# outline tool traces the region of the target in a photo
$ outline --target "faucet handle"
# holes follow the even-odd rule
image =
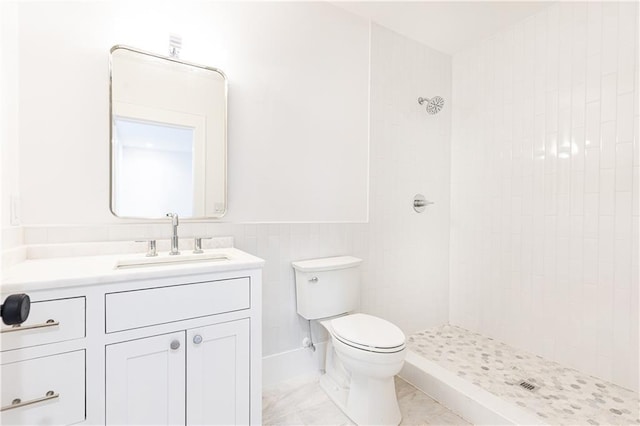
[[[202,240],[205,239],[210,239],[213,237],[194,237],[194,248],[193,252],[194,254],[198,254],[203,253],[202,246]]]
[[[134,242],[147,242],[148,244],[147,250],[146,257],[153,257],[157,256],[157,250],[156,241],[155,239],[152,239],[148,240],[137,240]]]

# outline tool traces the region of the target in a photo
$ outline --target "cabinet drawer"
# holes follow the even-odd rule
[[[232,279],[122,292],[105,294],[106,318],[106,332],[108,333],[182,320],[250,308],[250,281],[248,277]]]
[[[85,337],[85,297],[41,301],[32,303],[28,319],[18,327],[3,325],[1,329],[0,349],[4,351],[45,344],[81,338]]]
[[[0,413],[0,425],[71,424],[80,422],[85,419],[85,350],[66,353],[38,358],[2,365],[0,369],[2,377],[0,402],[2,407]],[[15,404],[19,398],[21,404]]]

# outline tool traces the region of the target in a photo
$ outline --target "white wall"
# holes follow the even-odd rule
[[[414,332],[434,325],[446,323],[448,319],[448,251],[449,241],[451,94],[451,57],[441,53],[377,25],[373,25],[371,43],[371,177],[369,239],[369,253],[365,271],[364,310],[391,320],[407,332]],[[437,95],[445,99],[445,108],[438,115],[429,115],[417,101],[418,97],[432,97]],[[419,215],[412,206],[413,197],[419,192],[436,203]]]
[[[23,205],[23,223],[34,225],[119,223],[109,212],[108,59],[111,45],[128,44],[148,51],[167,52],[169,31],[184,36],[181,58],[221,68],[229,76],[229,205],[227,221],[260,222],[318,221],[363,222],[367,220],[368,151],[368,22],[327,3],[156,1],[113,1],[90,2],[64,1],[23,2],[19,4],[20,130],[20,193]]]
[[[263,354],[267,356],[299,348],[308,326],[296,313],[294,276],[290,261],[318,257],[351,254],[365,259],[362,309],[394,321],[408,333],[447,320],[447,244],[448,238],[450,105],[437,116],[428,116],[416,97],[438,95],[451,99],[450,58],[380,27],[372,26],[372,62],[369,68],[369,24],[328,3],[226,4],[191,3],[181,13],[194,19],[193,29],[185,28],[183,57],[219,66],[229,75],[230,208],[245,211],[226,218],[228,222],[182,222],[179,229],[183,242],[191,236],[234,236],[235,246],[265,259],[263,300],[264,318]],[[108,167],[107,52],[113,43],[127,43],[151,50],[165,50],[165,12],[141,7],[139,2],[20,3],[20,103],[21,190],[24,201],[25,243],[42,244],[169,238],[170,223],[131,223],[111,218],[108,208]],[[347,219],[365,220],[367,215],[324,217],[346,223],[242,223],[256,209],[267,220],[289,221],[292,206],[277,201],[283,197],[298,206],[309,206],[308,193],[332,200],[325,210],[340,212],[344,194],[356,192],[358,207],[371,198],[371,223],[347,223]],[[306,187],[295,170],[302,166],[308,172],[324,174],[345,167],[355,174],[339,181],[346,191],[337,195],[330,178],[318,180],[315,187]],[[412,197],[419,192],[438,203],[419,216],[411,209]],[[327,160],[325,148],[332,143],[344,150],[354,148],[358,158]],[[256,190],[270,195],[269,189],[278,189],[267,210],[253,197]],[[285,179],[302,188],[282,187],[272,179]],[[205,37],[212,27],[226,37]],[[358,75],[343,82],[337,72]],[[346,132],[355,136],[347,140],[338,136]],[[315,326],[316,340],[325,337]],[[369,167],[369,131],[371,135],[371,163]],[[365,145],[359,139],[364,124]],[[199,43],[188,52],[190,40]],[[368,98],[370,73],[372,102]],[[328,96],[337,89],[341,96]],[[139,18],[145,10],[150,16]]]
[[[453,57],[452,215],[450,277],[451,282],[450,321],[633,389],[638,389],[638,210],[639,198],[638,173],[640,151],[638,144],[638,2],[565,2],[554,5]]]
[[[10,226],[10,195],[18,195],[18,163],[19,157],[17,123],[17,119],[19,107],[17,84],[14,83],[19,80],[17,63],[18,53],[18,20],[17,5],[3,2],[0,6],[0,100],[0,126],[2,185],[2,206],[1,213],[3,229]]]

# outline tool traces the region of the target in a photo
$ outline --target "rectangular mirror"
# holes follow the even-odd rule
[[[155,219],[164,218],[168,212],[176,213],[182,218],[220,218],[226,213],[227,115],[227,77],[218,69],[189,63],[170,57],[165,57],[124,46],[114,46],[111,50],[110,64],[111,168],[111,211],[117,217]]]

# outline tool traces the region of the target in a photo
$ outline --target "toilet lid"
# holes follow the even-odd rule
[[[405,335],[398,327],[387,321],[377,317],[365,314],[353,314],[331,320],[331,325],[335,336],[345,343],[357,347],[364,349],[378,349],[382,350],[399,348],[405,344]]]

